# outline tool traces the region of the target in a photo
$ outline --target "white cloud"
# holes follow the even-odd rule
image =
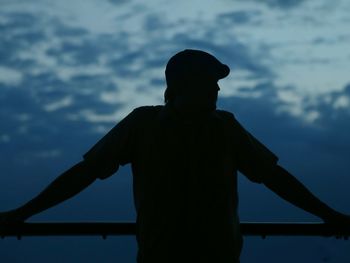
[[[68,107],[73,104],[73,97],[71,96],[67,96],[63,98],[45,105],[43,107],[45,111],[50,112],[58,110],[64,108]]]
[[[123,115],[120,110],[117,110],[111,113],[107,114],[101,114],[97,113],[92,110],[83,110],[76,116],[80,119],[83,119],[89,122],[94,123],[99,123],[97,124],[106,123],[115,123],[124,117],[125,117],[124,113]]]
[[[339,96],[341,97],[337,98],[333,105],[334,108],[337,109],[345,108],[349,108],[350,104],[350,100],[349,97],[345,96]]]
[[[21,84],[23,79],[23,75],[20,71],[4,66],[0,66],[0,83],[2,83],[6,85],[15,86]]]

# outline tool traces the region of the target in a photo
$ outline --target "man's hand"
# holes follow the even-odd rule
[[[0,212],[0,224],[12,224],[21,223],[25,221],[28,217],[23,214],[20,210],[16,209],[14,210],[7,211],[3,212]]]
[[[334,225],[342,227],[349,227],[350,229],[350,215],[343,214],[336,211],[332,211],[334,212],[332,213],[325,218],[323,218],[323,220],[325,223]]]
[[[325,222],[333,225],[346,226],[350,226],[350,216],[338,212],[331,208],[326,204],[321,201],[314,195],[300,182],[296,178],[283,168],[277,165],[274,170],[271,174],[266,176],[264,182],[267,187],[278,195],[282,198],[296,206],[320,218]]]
[[[336,211],[332,212],[327,218],[323,218],[323,221],[327,224],[329,224],[340,232],[336,236],[336,238],[339,239],[343,238],[348,241],[349,235],[346,233],[350,233],[350,215],[343,214]],[[345,234],[343,234],[344,232],[345,231]]]
[[[343,237],[347,238],[346,234],[350,232],[350,215],[343,214],[331,208],[326,204],[321,201],[309,191],[306,187],[287,171],[283,168],[279,166],[276,166],[274,172],[270,175],[266,177],[264,183],[267,187],[278,195],[282,198],[296,206],[322,219],[325,223],[330,225],[332,229],[336,230],[336,232],[340,234],[335,237],[339,238]]]

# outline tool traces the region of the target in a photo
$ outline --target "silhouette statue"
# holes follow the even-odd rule
[[[263,184],[282,198],[330,223],[349,225],[350,217],[334,210],[314,196],[308,189],[286,170],[277,164],[278,157],[242,127],[231,112],[215,109],[219,89],[218,80],[226,77],[230,71],[229,67],[210,54],[199,50],[191,50],[187,49],[176,54],[168,61],[165,72],[167,85],[164,95],[166,105],[156,106],[144,106],[135,109],[112,129],[83,156],[83,160],[62,174],[36,197],[17,209],[0,213],[0,222],[20,222],[79,193],[97,179],[106,179],[117,171],[120,165],[131,164],[133,175],[134,202],[137,213],[137,221],[138,263],[171,263],[175,262],[208,263],[231,263],[238,262],[242,245],[238,213],[237,170],[253,182]]]

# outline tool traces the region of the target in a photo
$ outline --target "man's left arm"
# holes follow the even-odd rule
[[[331,208],[323,202],[318,198],[290,173],[280,166],[276,165],[271,173],[265,175],[262,183],[267,187],[274,192],[283,199],[304,210],[320,218],[327,223],[338,224],[350,226],[350,216],[341,213]]]

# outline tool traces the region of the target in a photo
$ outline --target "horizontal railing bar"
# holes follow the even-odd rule
[[[3,237],[13,236],[17,237],[28,236],[102,236],[104,239],[106,236],[127,235],[136,235],[136,224],[131,222],[62,222],[44,222],[41,223],[0,224],[0,236]],[[345,228],[323,223],[305,223],[301,222],[297,223],[273,223],[251,222],[243,222],[240,224],[242,234],[246,236],[260,236],[264,237],[269,236],[339,236],[346,237],[350,236],[350,228]]]

